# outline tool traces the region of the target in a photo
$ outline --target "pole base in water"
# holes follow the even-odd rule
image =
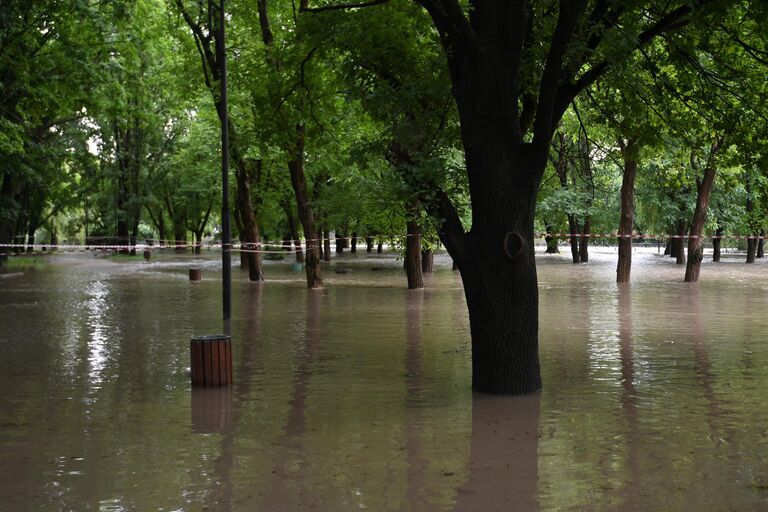
[[[232,363],[231,336],[219,334],[194,337],[190,339],[191,364],[191,378],[193,387],[215,387],[228,386],[232,384]]]

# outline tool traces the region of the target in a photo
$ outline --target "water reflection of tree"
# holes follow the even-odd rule
[[[424,493],[425,487],[423,476],[427,463],[424,458],[420,432],[421,418],[420,404],[423,399],[422,380],[421,334],[422,310],[424,299],[424,289],[406,291],[405,332],[406,344],[405,363],[406,409],[404,430],[407,461],[407,481],[406,500],[409,510],[427,510],[428,508]]]
[[[281,438],[278,442],[279,449],[273,454],[271,478],[266,488],[263,510],[281,510],[299,507],[314,507],[320,504],[318,495],[314,492],[310,493],[306,485],[307,475],[307,459],[305,451],[306,418],[307,402],[314,363],[321,339],[320,325],[322,290],[307,290],[306,295],[306,313],[304,342],[297,355],[288,413]],[[294,500],[292,507],[287,500]]]
[[[625,489],[625,501],[620,509],[624,510],[632,509],[636,505],[627,495],[634,496],[642,485],[643,479],[640,467],[641,439],[636,383],[635,359],[633,333],[631,288],[629,283],[618,283],[618,324],[619,352],[621,364],[621,377],[622,389],[620,401],[626,425],[626,445],[627,471]]]
[[[472,400],[472,427],[470,457],[467,467],[468,477],[464,485],[459,489],[454,511],[506,510],[533,511],[538,509],[537,491],[538,483],[538,453],[540,394],[510,397],[474,393]]]
[[[243,411],[237,415],[233,409],[233,402],[241,407],[246,404],[254,374],[259,371],[261,358],[257,357],[263,347],[261,326],[262,314],[262,299],[263,287],[259,284],[242,287],[241,303],[245,309],[242,316],[247,319],[244,331],[240,337],[236,337],[232,340],[234,357],[233,366],[237,368],[232,388],[208,389],[198,390],[204,392],[213,392],[220,402],[218,408],[214,407],[210,408],[210,414],[219,416],[207,418],[207,423],[222,433],[221,449],[219,457],[215,460],[213,475],[217,485],[212,485],[213,491],[207,497],[206,504],[208,508],[226,512],[232,509],[235,483],[233,473],[237,452],[235,444]]]

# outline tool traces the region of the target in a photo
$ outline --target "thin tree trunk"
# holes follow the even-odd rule
[[[723,227],[718,225],[715,235],[713,239],[713,262],[720,262],[721,258],[721,250],[722,236],[724,231]]]
[[[573,264],[581,263],[581,259],[579,249],[579,230],[575,215],[571,214],[566,215],[568,219],[570,238],[570,244]]]
[[[357,233],[353,231],[352,234],[351,239],[350,252],[352,253],[356,253],[357,249]]]
[[[252,176],[247,164],[232,140],[233,126],[230,121],[230,151],[235,165],[236,189],[236,201],[242,227],[241,237],[244,243],[250,281],[255,282],[263,280],[263,274],[261,256],[259,249],[260,235],[254,211],[251,202],[251,188]],[[262,164],[261,161],[256,161],[257,172]]]
[[[323,233],[324,261],[331,262],[331,247],[330,230],[324,230]]]
[[[684,248],[684,239],[685,239],[687,223],[684,219],[679,219],[677,226],[676,238],[673,239],[673,255],[676,259],[676,264],[681,265],[686,264],[686,258]]]
[[[305,268],[308,288],[312,289],[319,288],[323,285],[320,262],[319,249],[320,242],[307,187],[304,169],[305,128],[303,124],[296,124],[296,141],[294,159],[288,163],[292,186],[295,194],[298,213],[307,242],[306,247]]]
[[[554,226],[550,225],[545,226],[546,232],[545,240],[546,244],[545,254],[555,254],[559,253],[558,241],[557,237],[551,236],[554,231]]]
[[[698,281],[700,273],[704,245],[702,236],[704,225],[706,221],[708,205],[711,191],[715,177],[715,171],[714,163],[710,161],[710,165],[705,169],[703,178],[698,185],[698,190],[695,210],[690,229],[688,244],[688,258],[685,277],[685,282],[694,282]],[[717,152],[717,146],[713,145],[713,152]]]
[[[581,235],[579,243],[579,255],[581,263],[585,263],[589,261],[589,253],[588,249],[591,231],[591,217],[586,217],[582,228]]]
[[[383,243],[380,239],[377,245],[377,253],[379,254],[383,253]]]
[[[765,230],[761,230],[760,233],[757,245],[757,251],[756,258],[761,259],[765,258],[764,257],[764,250],[765,234],[766,236]]]
[[[366,252],[368,253],[372,253],[374,242],[374,237],[367,235],[366,238]]]
[[[422,273],[434,273],[434,251],[430,249],[421,249],[421,263]]]
[[[617,273],[617,283],[630,282],[632,253],[632,236],[634,224],[633,220],[634,202],[634,184],[638,164],[636,158],[636,149],[634,141],[624,142],[621,138],[619,142],[624,160],[624,165],[621,192],[621,212],[619,228]]]
[[[423,280],[421,262],[421,239],[420,232],[417,220],[409,220],[407,223],[407,235],[404,265],[409,289],[418,289],[423,288]],[[408,212],[413,209],[409,205]]]

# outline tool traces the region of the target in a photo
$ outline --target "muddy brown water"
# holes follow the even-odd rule
[[[471,393],[468,319],[461,284],[445,256],[437,257],[438,272],[426,279],[426,290],[408,292],[399,262],[388,256],[370,258],[364,253],[335,260],[326,273],[326,289],[311,293],[288,262],[267,264],[268,284],[252,285],[236,270],[233,298],[234,387],[222,391],[191,391],[188,373],[190,336],[221,332],[218,262],[214,253],[195,256],[158,255],[150,262],[115,262],[90,255],[59,255],[48,264],[0,281],[0,510],[190,510],[251,511],[442,510],[768,510],[768,314],[768,262],[744,265],[740,257],[728,257],[720,264],[705,263],[699,285],[681,283],[685,269],[652,252],[635,252],[632,284],[620,287],[614,283],[615,256],[612,250],[594,251],[590,264],[574,266],[563,256],[539,256],[541,359],[545,389],[530,397],[491,397]],[[203,281],[189,283],[188,267],[202,266]]]

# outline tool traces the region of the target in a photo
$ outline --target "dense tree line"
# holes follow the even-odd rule
[[[588,263],[591,233],[616,233],[618,244],[617,282],[630,281],[633,237],[675,234],[666,250],[685,268],[685,281],[698,280],[705,237],[713,237],[714,259],[720,258],[723,233],[747,234],[746,262],[762,257],[768,195],[768,152],[766,148],[768,37],[760,25],[768,12],[764,2],[681,1],[668,3],[600,0],[526,2],[522,0],[377,0],[355,3],[325,0],[283,2],[228,0],[227,9],[232,189],[236,235],[247,249],[274,248],[260,244],[284,241],[304,264],[309,288],[322,286],[322,261],[331,259],[331,233],[336,233],[336,252],[390,243],[403,253],[409,289],[421,287],[438,243],[449,251],[464,282],[472,329],[474,389],[506,393],[532,392],[540,387],[537,341],[538,322],[534,235],[546,231],[547,253],[564,247],[556,234],[566,232],[573,263]],[[216,51],[220,2],[211,0],[22,1],[0,0],[0,242],[20,250],[34,242],[116,243],[129,252],[139,239],[183,247],[219,237],[221,203],[218,193],[220,56]],[[253,282],[266,278],[258,251],[244,253],[243,261]]]

